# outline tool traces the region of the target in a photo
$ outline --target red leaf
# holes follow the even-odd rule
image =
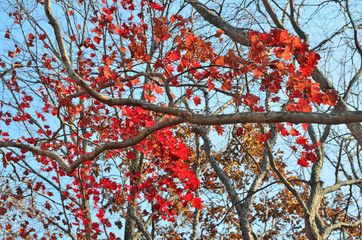
[[[180,59],[180,55],[179,51],[171,51],[168,56],[169,56],[169,57],[172,61],[176,61]]]
[[[163,95],[164,91],[163,91],[162,87],[161,87],[157,85],[157,86],[154,87],[155,92],[158,94],[159,94]]]
[[[243,134],[244,130],[242,127],[238,127],[235,133],[237,136],[241,136]]]
[[[43,41],[47,38],[46,34],[39,34],[39,39]]]
[[[219,135],[223,135],[224,130],[223,126],[219,125],[215,125],[214,127],[218,134]]]
[[[28,37],[29,35],[29,39],[30,41],[34,40],[35,37],[33,33],[29,33]]]
[[[296,143],[302,145],[307,143],[307,139],[305,137],[301,136],[296,139]]]
[[[10,39],[10,31],[9,28],[6,32],[6,35],[5,33],[4,38]]]
[[[92,39],[98,44],[100,44],[100,41],[103,40],[99,37],[97,36]]]
[[[197,39],[194,35],[193,33],[189,33],[185,38],[185,42],[186,41],[188,45],[191,45],[195,43]]]
[[[194,198],[193,199],[192,206],[198,209],[201,209],[202,207],[202,202],[201,198],[197,197],[196,197]]]
[[[269,131],[268,133],[264,134],[259,134],[257,137],[257,138],[259,142],[260,143],[264,143],[265,141],[270,139],[271,137],[271,132]]]
[[[156,10],[163,11],[164,9],[161,5],[153,2],[151,5],[151,9],[152,8]]]
[[[310,125],[306,123],[302,123],[303,130],[306,131],[307,131],[307,129],[309,126]]]
[[[5,229],[6,230],[8,230],[12,228],[12,226],[9,222],[9,224],[6,224]]]
[[[5,215],[7,213],[7,209],[3,207],[0,207],[0,215]]]
[[[150,102],[155,102],[157,98],[156,97],[155,95],[151,94],[145,94],[146,101],[147,100]]]
[[[15,56],[15,52],[10,51],[9,50],[8,55],[10,58],[14,58]]]
[[[280,30],[279,37],[279,41],[281,42],[285,42],[287,40],[291,39],[290,36],[289,32],[286,30],[282,30],[281,32]]]
[[[304,157],[301,157],[297,162],[297,164],[303,167],[309,167],[309,164]]]
[[[105,78],[107,78],[107,79],[111,77],[111,72],[109,67],[107,66],[103,66],[105,67],[100,67],[97,69],[101,71],[99,72],[102,72]]]
[[[192,192],[188,191],[186,195],[181,199],[184,201],[191,201],[193,198],[194,194]]]
[[[275,103],[276,102],[280,101],[280,97],[274,97],[270,99],[272,100],[271,101]]]
[[[195,96],[193,99],[194,102],[197,107],[200,103],[201,105],[201,100],[199,96]]]
[[[132,201],[134,197],[131,195],[130,194],[127,198],[127,199],[130,203]]]
[[[112,232],[110,232],[109,236],[110,240],[114,240],[116,237],[116,235]]]
[[[126,158],[127,156],[127,159],[131,160],[135,158],[134,152],[132,151],[130,151],[128,152]]]
[[[192,94],[192,89],[188,88],[187,90],[186,88],[186,95],[187,99],[190,99]]]
[[[303,149],[306,151],[311,151],[315,149],[316,149],[316,148],[315,144],[310,143],[307,143],[303,144]]]
[[[255,96],[255,95],[250,93],[246,93],[245,97],[244,98],[244,102],[245,104],[250,106],[251,105],[257,104],[260,99],[259,97]]]
[[[46,201],[45,206],[46,209],[50,211],[51,207],[51,203],[50,205],[49,201]]]

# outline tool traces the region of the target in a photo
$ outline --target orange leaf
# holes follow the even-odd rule
[[[107,55],[106,55],[102,57],[102,61],[103,61],[105,65],[109,66],[110,65],[114,62],[114,59],[111,57]]]
[[[323,104],[327,104],[331,106],[336,105],[338,101],[339,97],[338,98],[338,93],[337,91],[333,89],[328,89],[330,90],[327,90],[325,94],[322,96]]]
[[[197,39],[194,35],[193,33],[189,33],[186,37],[185,40],[189,46],[190,45],[191,45],[195,43]]]
[[[216,31],[215,37],[219,37],[226,32],[222,31],[224,30],[219,29]]]
[[[214,63],[217,65],[224,65],[225,64],[224,61],[224,57],[222,56],[220,56],[216,58]]]
[[[285,60],[290,60],[292,57],[291,50],[289,46],[286,46],[284,50],[282,48],[276,49],[274,49],[274,54],[279,58],[283,58]]]

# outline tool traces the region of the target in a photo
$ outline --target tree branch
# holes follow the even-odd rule
[[[342,186],[351,185],[362,183],[362,179],[353,179],[349,180],[338,182],[335,184],[331,186],[324,188],[323,193],[323,194],[327,194],[328,193],[333,192],[340,189]]]
[[[143,223],[142,219],[140,219],[137,215],[135,210],[133,206],[130,207],[133,208],[133,211],[130,211],[131,215],[131,216],[135,221],[137,226],[141,231],[142,232],[144,237],[148,240],[152,240],[152,238],[148,232],[146,228],[144,223]]]
[[[262,0],[263,3],[265,8],[269,15],[272,19],[274,23],[275,25],[276,23],[277,28],[284,29],[285,29],[282,23],[278,17],[275,13],[275,12],[270,3],[268,0]]]
[[[350,223],[340,222],[331,226],[330,226],[326,229],[326,233],[328,233],[334,229],[341,227],[355,227],[362,223],[362,219],[357,220],[355,223]]]
[[[227,22],[215,13],[215,12],[208,8],[197,0],[186,0],[186,2],[190,3],[198,12],[202,17],[216,27],[222,29],[225,33],[226,35],[230,37],[233,41],[241,43],[242,45],[249,46],[251,45],[248,32],[243,29],[234,27]]]
[[[274,157],[270,147],[270,145],[268,141],[266,141],[265,144],[265,148],[266,148],[269,159],[270,164],[273,170],[277,175],[279,179],[285,186],[293,195],[296,199],[303,210],[304,214],[308,216],[306,217],[309,217],[310,213],[307,207],[303,201],[300,195],[290,183],[286,177],[279,171],[275,164]]]

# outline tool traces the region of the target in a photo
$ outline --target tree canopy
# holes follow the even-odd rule
[[[36,0],[30,1],[8,0],[0,4],[2,18],[0,72],[1,79],[0,118],[0,150],[2,157],[0,172],[0,236],[6,239],[224,239],[359,239],[362,233],[362,162],[360,154],[362,143],[362,122],[360,77],[362,73],[361,14],[362,4],[358,1],[259,1],[139,0]]]

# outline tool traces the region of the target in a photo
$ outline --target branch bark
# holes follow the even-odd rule
[[[362,183],[362,179],[351,179],[353,180],[349,180],[338,182],[335,184],[331,186],[327,187],[323,190],[323,194],[325,195],[325,194],[339,190],[342,186],[353,185],[357,184]]]
[[[248,32],[243,29],[239,28],[237,28],[233,26],[227,22],[215,12],[208,8],[197,0],[187,0],[185,1],[191,4],[193,8],[195,8],[202,17],[216,27],[222,29],[225,33],[227,35],[233,40],[242,44],[242,45],[249,46],[251,45]]]

